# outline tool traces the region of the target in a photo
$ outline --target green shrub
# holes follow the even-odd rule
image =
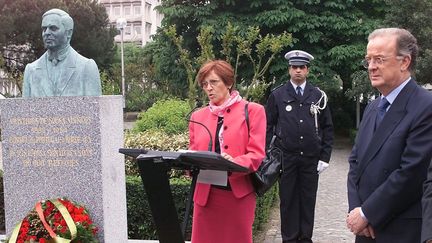
[[[170,135],[175,134],[184,133],[187,129],[187,122],[186,117],[190,110],[191,110],[187,102],[182,100],[176,99],[159,100],[151,107],[146,111],[139,114],[138,119],[132,132],[139,132],[151,130],[162,130]]]
[[[186,132],[179,134],[169,135],[162,131],[151,130],[137,133],[125,132],[125,148],[141,148],[150,150],[167,151],[175,151],[188,148],[189,140],[188,133]],[[125,157],[126,161],[125,160],[126,174],[129,175],[138,175],[139,173],[138,167],[136,162],[129,157]]]
[[[129,111],[141,111],[149,109],[152,105],[153,104],[158,100],[166,99],[166,98],[170,96],[162,90],[158,89],[146,89],[144,90],[139,86],[135,87],[130,87],[127,93],[126,100],[126,110]]]
[[[349,134],[349,139],[351,144],[354,145],[356,136],[357,134],[357,129],[350,129]]]
[[[333,124],[335,131],[336,132],[340,134],[347,134],[349,131],[354,125],[353,119],[351,118],[350,114],[344,111],[339,109],[332,113]]]
[[[255,218],[253,226],[253,230],[254,234],[259,231],[263,229],[262,228],[267,222],[269,218],[271,210],[278,195],[278,184],[276,183],[264,196],[260,197],[257,198],[257,201],[255,214]]]

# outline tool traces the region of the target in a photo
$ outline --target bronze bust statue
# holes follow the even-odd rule
[[[101,89],[101,83],[98,68],[94,60],[84,57],[77,52],[70,46],[70,42],[73,31],[73,19],[65,11],[58,9],[51,9],[43,14],[42,21],[42,37],[44,45],[47,50],[40,58],[26,66],[24,74],[23,97],[69,96],[98,96],[102,94]]]

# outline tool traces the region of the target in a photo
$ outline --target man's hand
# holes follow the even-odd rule
[[[371,225],[369,224],[367,227],[368,231],[369,229],[370,237],[374,239],[375,239],[375,233]]]
[[[375,239],[375,234],[373,229],[371,225],[368,225],[365,229],[358,234],[359,236],[363,236],[368,237]]]
[[[329,164],[323,161],[319,160],[318,163],[317,168],[318,174],[322,173],[324,170],[328,168]]]
[[[348,215],[346,220],[347,226],[351,231],[352,232],[357,235],[361,233],[368,225],[368,224],[367,220],[362,217],[360,211],[360,207],[356,207],[358,208],[354,208]],[[370,235],[370,230],[369,233]]]

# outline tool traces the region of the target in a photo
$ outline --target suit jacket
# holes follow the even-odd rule
[[[86,58],[79,54],[71,46],[68,55],[62,62],[66,65],[63,65],[64,69],[62,70],[57,84],[54,83],[54,81],[49,79],[47,68],[48,63],[47,52],[44,53],[40,58],[26,66],[24,74],[23,93],[23,97],[35,97],[58,96],[97,96],[102,94],[101,89],[101,83],[98,69],[94,60]]]
[[[411,80],[406,85],[400,92],[387,112],[379,127],[374,131],[374,127],[379,99],[372,102],[366,109],[357,135],[355,144],[349,159],[350,167],[348,175],[348,190],[349,210],[360,206],[368,220],[375,230],[378,243],[380,238],[392,239],[390,233],[386,231],[390,224],[397,222],[396,219],[416,219],[421,220],[422,214],[421,205],[422,185],[426,178],[426,171],[432,156],[432,95]],[[407,235],[415,233],[419,235],[420,229],[409,227],[413,225],[399,225]],[[414,242],[412,241],[402,241],[394,236],[392,242]]]
[[[431,240],[432,238],[432,160],[429,166],[427,177],[427,181],[424,184],[424,192],[422,202],[422,207],[423,211],[422,216],[423,216],[422,225],[422,233],[421,242],[425,242],[427,240]]]
[[[235,163],[248,168],[252,171],[256,171],[260,165],[265,155],[266,116],[263,106],[255,103],[249,103],[249,122],[250,128],[248,129],[245,119],[244,107],[246,102],[242,100],[230,106],[224,113],[223,132],[223,137],[224,141],[221,149],[233,157]],[[228,178],[233,193],[236,198],[241,198],[249,194],[255,192],[251,182],[249,174],[233,172]],[[190,122],[189,126],[190,140],[189,149],[199,151],[207,151],[209,141],[209,137],[208,133],[204,127],[198,124]],[[218,117],[210,112],[209,107],[205,107],[193,113],[190,120],[202,123],[208,128],[212,135],[213,143],[213,152],[214,150],[214,141]],[[201,206],[206,206],[210,189],[210,184],[197,183],[194,198],[194,202]]]

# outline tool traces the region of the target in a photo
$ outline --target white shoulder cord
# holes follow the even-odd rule
[[[326,108],[328,99],[326,93],[318,88],[319,87],[316,87],[318,91],[322,92],[321,93],[321,96],[319,100],[318,100],[316,104],[312,103],[310,109],[310,113],[314,116],[315,122],[315,127],[317,136],[318,134],[318,115],[320,112],[320,111],[325,109]],[[322,102],[322,106],[321,104]]]

